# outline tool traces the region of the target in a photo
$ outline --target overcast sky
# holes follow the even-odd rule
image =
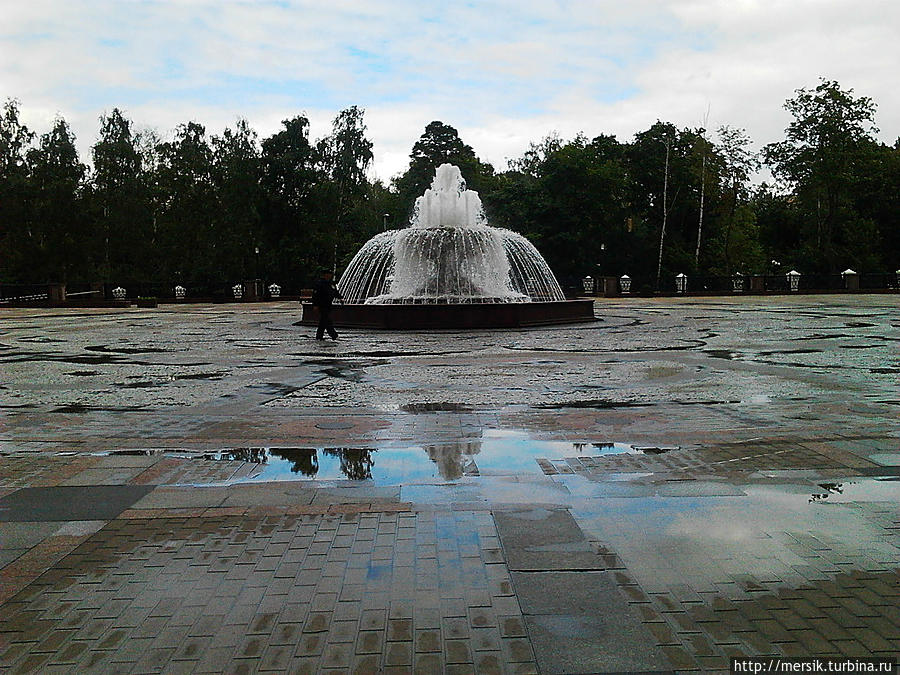
[[[728,124],[746,128],[758,146],[781,138],[789,117],[781,105],[799,87],[814,88],[822,76],[875,100],[882,141],[893,142],[900,134],[900,38],[900,3],[895,0],[598,0],[592,1],[540,0],[451,1],[413,0],[296,0],[230,2],[223,0],[0,0],[0,98],[18,98],[25,121],[39,134],[48,130],[56,114],[69,120],[85,158],[97,135],[99,115],[120,106],[139,128],[151,127],[166,138],[180,122],[198,121],[215,135],[244,116],[263,138],[278,130],[281,120],[304,112],[310,119],[314,139],[327,134],[334,114],[353,104],[365,107],[369,136],[374,142],[375,174],[385,180],[405,169],[411,147],[429,121],[438,119],[457,128],[464,141],[498,169],[552,131],[563,135],[612,133],[624,142],[659,119],[685,126]]]

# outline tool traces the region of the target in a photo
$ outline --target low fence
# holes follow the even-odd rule
[[[852,274],[743,275],[727,276],[669,276],[660,281],[659,288],[655,288],[655,278],[650,276],[585,278],[580,285],[570,282],[565,289],[567,297],[600,296],[651,296],[816,293],[887,293],[900,291],[900,274],[894,273]],[[312,291],[298,284],[280,284],[266,280],[251,280],[235,284],[206,282],[175,284],[135,281],[121,283],[0,285],[0,307],[65,305],[96,306],[121,305],[150,299],[160,303],[193,302],[249,302],[308,298]]]
[[[112,306],[152,300],[158,303],[195,302],[210,302],[214,303],[247,301],[294,300],[310,296],[311,290],[296,284],[279,284],[262,280],[251,280],[233,284],[204,282],[176,284],[136,281],[117,283],[36,284],[30,285],[0,284],[0,306],[41,306],[56,305],[89,306]]]
[[[663,277],[657,288],[655,276],[642,275],[615,277],[584,278],[579,286],[570,284],[566,291],[569,296],[583,295],[604,296],[628,295],[649,296],[762,294],[867,292],[872,293],[887,293],[900,291],[900,273],[832,274],[802,274],[710,276],[695,276],[681,275]]]

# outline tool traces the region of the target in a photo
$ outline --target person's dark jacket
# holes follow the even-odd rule
[[[311,300],[313,305],[320,307],[330,308],[335,299],[341,299],[342,297],[333,280],[332,279],[319,279],[314,288]]]

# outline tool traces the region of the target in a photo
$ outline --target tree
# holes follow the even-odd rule
[[[758,158],[750,149],[751,141],[745,130],[722,125],[717,132],[719,139],[717,151],[722,163],[723,199],[721,216],[724,222],[720,242],[722,267],[717,271],[728,275],[751,262],[758,262],[762,252],[757,248],[752,251],[746,250],[746,245],[759,241],[757,237],[747,237],[745,232],[739,232],[733,237],[737,224],[742,223],[752,227],[755,223],[752,214],[752,210],[747,208],[748,200],[748,183],[750,176],[759,166]],[[745,246],[737,249],[742,252],[735,257],[734,238],[744,242]],[[736,257],[738,264],[734,265]]]
[[[216,245],[214,249],[216,266],[230,279],[245,279],[264,275],[266,269],[257,269],[259,256],[254,252],[262,244],[261,215],[263,193],[260,185],[261,167],[261,152],[256,133],[245,119],[239,119],[234,129],[226,128],[221,136],[212,136],[212,180],[216,208],[212,216]],[[260,254],[265,261],[272,253],[263,247]]]
[[[848,249],[858,249],[874,244],[858,237],[859,216],[853,203],[854,187],[871,162],[877,129],[874,124],[875,104],[867,97],[854,97],[852,89],[844,91],[837,82],[823,79],[814,90],[798,89],[794,98],[786,100],[785,107],[795,119],[786,128],[786,140],[768,145],[764,150],[765,159],[775,175],[795,197],[805,223],[813,223],[813,229],[804,238],[811,263],[821,269],[837,272]]]
[[[411,215],[415,200],[431,185],[436,168],[445,163],[450,163],[459,167],[469,189],[475,190],[484,195],[496,186],[493,167],[479,159],[472,148],[461,140],[455,128],[440,121],[433,121],[427,125],[423,134],[413,146],[410,156],[410,165],[406,172],[395,181],[395,186],[399,194],[401,204],[406,205]]]
[[[159,264],[169,279],[186,279],[217,283],[228,281],[228,270],[221,268],[222,257],[218,252],[220,234],[215,227],[219,211],[212,179],[213,169],[213,153],[203,125],[194,121],[178,126],[174,140],[158,145],[159,161],[156,177],[163,198],[157,221],[160,256]]]
[[[309,122],[303,115],[283,121],[284,129],[262,141],[261,180],[264,193],[263,230],[263,241],[269,251],[273,251],[272,270],[279,278],[308,283],[317,277],[317,268],[333,263],[333,237],[323,215],[323,203],[317,199],[323,178],[319,153],[309,140]]]
[[[21,247],[28,237],[28,169],[26,152],[35,135],[19,120],[19,102],[9,98],[5,103],[0,118],[0,280],[17,281],[32,281],[29,276],[31,260],[25,254]]]
[[[117,107],[110,114],[101,116],[100,138],[92,148],[94,170],[91,183],[94,220],[98,226],[90,249],[96,257],[95,266],[104,280],[121,279],[136,279],[148,273],[152,259],[149,255],[152,214],[142,161],[139,138],[132,130],[131,122]]]
[[[90,271],[85,268],[84,261],[88,259],[89,246],[82,192],[87,168],[79,159],[73,137],[65,120],[58,117],[52,130],[41,136],[39,147],[29,150],[27,155],[30,175],[33,215],[27,241],[20,244],[28,247],[23,253],[32,260],[31,278],[47,281],[68,281],[72,275],[85,280],[89,278]]]
[[[381,215],[376,215],[367,205],[370,186],[366,175],[373,159],[372,143],[366,136],[366,127],[363,121],[364,110],[355,105],[340,112],[334,119],[331,134],[318,142],[317,147],[323,169],[328,181],[322,194],[330,201],[328,219],[333,222],[334,252],[333,266],[337,268],[339,257],[351,256],[362,242],[374,233],[373,228],[381,225]]]
[[[493,223],[522,233],[537,246],[564,285],[572,286],[585,275],[623,274],[629,247],[624,206],[627,176],[623,158],[623,147],[614,136],[602,135],[590,140],[581,134],[566,143],[553,134],[537,145],[532,145],[522,158],[510,162],[511,170],[498,176],[499,187],[488,194],[486,202],[491,211]],[[606,250],[616,253],[607,257]]]
[[[700,134],[686,129],[680,130],[672,124],[658,121],[647,130],[636,134],[626,153],[630,181],[628,200],[636,243],[641,248],[636,257],[636,270],[629,273],[639,286],[662,284],[662,278],[670,278],[676,272],[691,268],[695,249],[695,225],[699,220],[699,195],[701,184]],[[706,179],[711,185],[716,180],[707,175]],[[655,276],[648,272],[651,268],[656,270]],[[707,165],[705,169],[708,174],[711,168]]]

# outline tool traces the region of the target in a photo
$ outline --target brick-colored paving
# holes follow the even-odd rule
[[[399,669],[425,673],[462,671],[536,673],[533,656],[490,514],[465,512],[367,512],[315,515],[216,515],[209,511],[199,516],[141,518],[129,511],[86,539],[5,604],[0,629],[4,647],[0,663],[18,673],[70,668],[77,672],[310,672],[325,670],[370,673]]]
[[[74,322],[61,310],[5,310],[0,362],[4,375],[0,423],[0,670],[15,672],[255,672],[462,673],[727,672],[730,656],[900,656],[900,431],[896,382],[900,313],[895,296],[606,301],[597,303],[598,324],[542,330],[411,335],[346,331],[338,343],[316,344],[296,322],[296,304],[86,311]],[[608,455],[611,442],[638,450]]]

